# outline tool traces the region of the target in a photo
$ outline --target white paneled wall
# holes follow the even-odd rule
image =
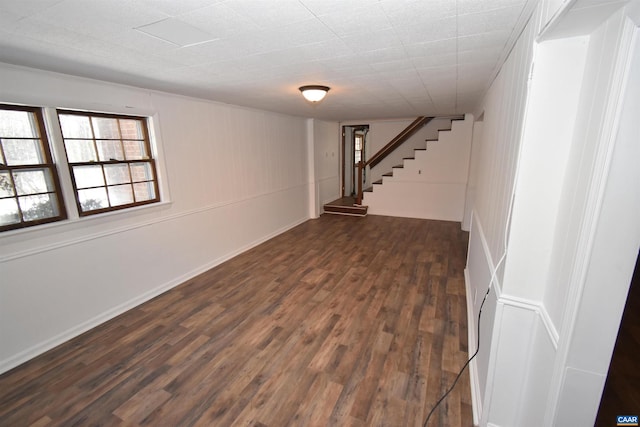
[[[472,307],[468,307],[470,320],[469,331],[470,352],[475,351],[477,339],[477,323],[481,302],[493,277],[493,288],[482,311],[480,351],[472,366],[472,388],[474,392],[474,412],[484,426],[488,422],[496,422],[513,416],[513,408],[505,407],[511,413],[490,414],[491,404],[501,405],[494,400],[494,387],[501,394],[503,384],[496,384],[495,371],[499,355],[503,363],[499,337],[502,330],[502,322],[506,317],[531,320],[530,309],[520,317],[510,308],[505,311],[505,302],[500,302],[503,268],[501,261],[505,250],[505,235],[516,172],[527,99],[528,82],[532,64],[534,38],[537,33],[538,15],[534,15],[526,27],[500,71],[490,87],[476,116],[484,118],[478,125],[479,139],[474,139],[473,154],[473,198],[467,200],[473,205],[465,208],[471,211],[471,229],[466,276],[468,300]],[[513,343],[502,341],[502,345],[521,345]],[[510,337],[519,337],[511,332]]]
[[[426,148],[426,140],[438,139],[438,129],[449,129],[451,126],[451,121],[446,119],[434,119],[421,128],[404,143],[374,167],[370,170],[365,187],[369,187],[371,183],[381,179],[383,174],[391,171],[392,167],[402,163],[403,158],[408,157],[414,157],[414,148]],[[370,130],[368,136],[369,142],[367,158],[371,157],[386,145],[409,125],[414,121],[412,120],[389,120],[379,121],[370,121]]]
[[[485,231],[491,259],[497,262],[504,251],[504,233],[514,180],[525,110],[528,79],[531,68],[533,52],[533,39],[536,33],[535,23],[533,19],[527,26],[486,95],[481,110],[477,112],[477,116],[484,113],[483,135],[477,155],[478,169],[474,217],[481,222]]]
[[[595,418],[640,244],[640,172],[638,168],[640,128],[637,121],[640,110],[640,29],[640,15],[634,24],[623,11],[618,11],[591,34],[580,107],[576,121],[575,137],[565,179],[558,223],[565,237],[554,242],[555,262],[552,266],[552,275],[545,291],[544,302],[554,323],[558,324],[560,338],[547,414],[547,421],[561,425],[573,420],[581,424],[591,424]]]
[[[440,132],[438,141],[429,141],[426,151],[416,151],[410,155],[415,159],[407,159],[402,162],[404,168],[393,168],[393,176],[383,178],[383,185],[374,185],[373,192],[365,193],[363,204],[368,206],[371,214],[455,221],[462,221],[463,216],[471,146],[473,116],[467,115],[465,120],[453,121],[451,131]]]
[[[308,161],[306,119],[270,113],[7,65],[0,65],[0,102],[122,113],[151,115],[160,153],[164,203],[125,212],[119,212],[4,233],[0,237],[0,370],[4,371],[70,338],[295,225],[308,219]],[[318,124],[318,139],[327,145],[336,124]],[[320,162],[321,177],[335,179],[328,166]]]
[[[619,214],[606,218],[607,199],[621,207],[637,203],[638,178],[623,178],[637,172],[627,159],[624,171],[616,171],[615,154],[610,176],[607,172],[618,124],[626,118],[620,105],[624,82],[628,63],[633,25],[623,11],[612,8],[597,20],[564,19],[557,9],[571,5],[552,0],[542,1],[487,93],[478,114],[484,113],[479,144],[474,140],[472,167],[477,186],[471,199],[471,229],[466,277],[470,320],[470,351],[475,349],[478,310],[493,273],[497,269],[490,294],[482,312],[479,356],[470,366],[474,404],[481,426],[592,425],[625,297],[639,242],[637,217]],[[637,150],[637,124],[621,147]],[[556,17],[560,35],[554,37],[554,26],[546,26],[550,17]],[[598,240],[600,227],[616,237]]]
[[[315,178],[318,185],[319,197],[319,205],[321,206],[340,197],[340,125],[336,122],[329,122],[317,120],[313,120],[314,124],[314,133],[315,169]]]

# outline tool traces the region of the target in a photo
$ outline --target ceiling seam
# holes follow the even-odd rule
[[[410,58],[413,70],[416,74],[422,85],[431,105],[435,108],[435,104],[426,84],[417,69],[414,59]],[[382,12],[383,12],[393,31],[402,46],[404,53],[408,58],[408,53],[404,42],[399,36],[396,30],[396,26],[392,24],[386,11],[382,7]],[[422,112],[415,108],[413,104],[408,100],[404,94],[400,93],[402,97],[418,114],[422,114]]]

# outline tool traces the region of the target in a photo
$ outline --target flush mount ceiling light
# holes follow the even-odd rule
[[[299,87],[299,89],[304,97],[309,101],[313,103],[316,103],[322,100],[330,89],[329,87],[320,85],[307,85]]]

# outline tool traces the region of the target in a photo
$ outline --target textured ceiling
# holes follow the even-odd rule
[[[391,118],[469,112],[479,101],[524,25],[536,0],[0,0],[0,61],[165,91],[290,114],[332,120]],[[305,101],[296,89],[303,84],[322,84],[333,88],[322,103],[313,106]]]

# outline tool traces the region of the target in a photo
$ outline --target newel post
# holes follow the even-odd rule
[[[362,204],[363,194],[363,185],[362,181],[363,171],[363,163],[361,159],[358,163],[358,177],[357,196],[356,203],[360,205]]]

